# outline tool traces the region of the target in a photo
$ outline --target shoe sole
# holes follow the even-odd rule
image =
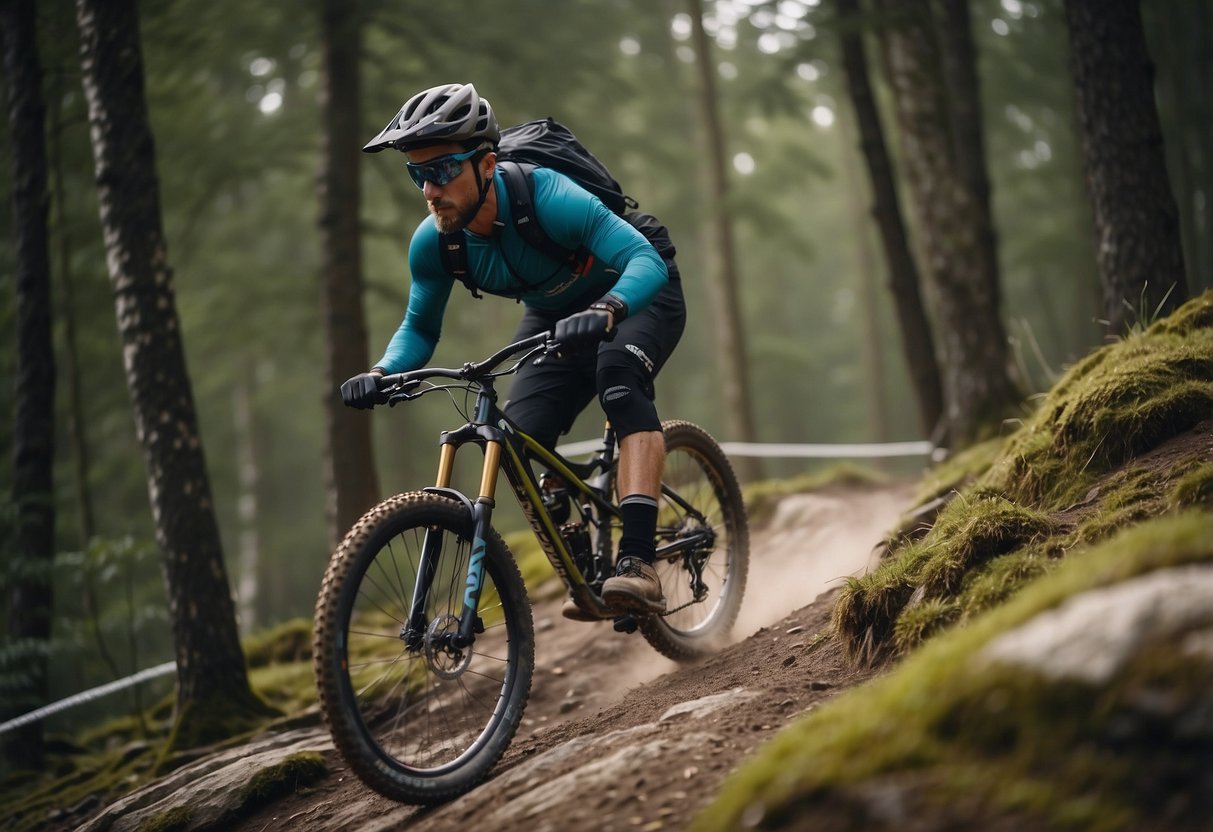
[[[603,593],[603,600],[609,607],[629,611],[659,614],[666,612],[666,604],[664,598],[656,602],[639,595],[620,590]]]

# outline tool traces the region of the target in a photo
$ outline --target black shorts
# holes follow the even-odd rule
[[[654,379],[673,351],[685,329],[686,313],[679,272],[673,260],[666,260],[670,279],[650,304],[621,323],[615,338],[600,345],[597,349],[546,360],[538,366],[525,364],[516,376],[503,409],[508,417],[522,430],[549,447],[554,446],[560,435],[569,431],[577,417],[598,393],[599,378],[603,370],[635,380],[634,398],[643,398],[649,408],[655,396]],[[559,318],[580,310],[565,310],[560,313],[547,313],[528,308],[515,335],[515,341],[552,329]],[[616,421],[612,422],[621,437],[634,431]],[[652,428],[647,422],[641,430]]]

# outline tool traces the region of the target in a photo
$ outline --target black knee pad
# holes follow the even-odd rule
[[[661,430],[660,420],[653,402],[651,381],[638,366],[599,366],[597,374],[597,387],[600,404],[619,438],[640,432]]]

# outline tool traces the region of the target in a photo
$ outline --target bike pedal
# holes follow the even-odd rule
[[[627,633],[632,633],[636,631],[638,627],[637,619],[631,615],[622,615],[614,619],[613,627],[616,632]]]

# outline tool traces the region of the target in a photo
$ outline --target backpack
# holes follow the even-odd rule
[[[498,151],[498,166],[502,173],[514,228],[527,244],[562,262],[576,262],[584,257],[585,251],[569,249],[550,239],[536,218],[533,207],[533,170],[538,167],[550,168],[568,176],[600,200],[611,210],[622,216],[639,206],[634,199],[626,195],[604,164],[579,142],[569,128],[549,117],[524,123],[502,131]],[[461,229],[453,234],[439,234],[440,258],[446,272],[463,283],[477,299],[482,296],[471,277],[468,266],[465,233]],[[547,282],[548,277],[532,284],[510,269],[519,287],[519,294]]]

